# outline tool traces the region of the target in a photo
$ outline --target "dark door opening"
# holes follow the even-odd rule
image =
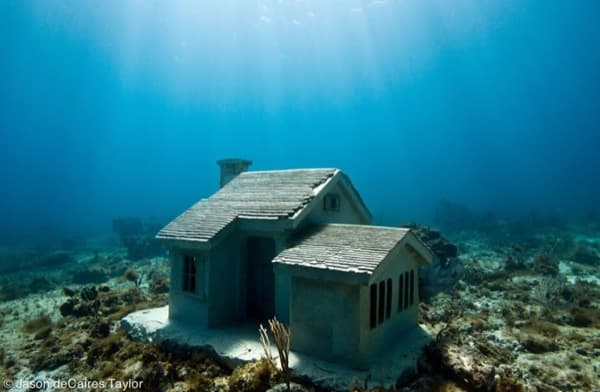
[[[274,278],[272,260],[275,256],[275,240],[265,237],[249,237],[246,244],[248,267],[247,293],[246,300],[248,317],[262,321],[272,318],[274,314]]]

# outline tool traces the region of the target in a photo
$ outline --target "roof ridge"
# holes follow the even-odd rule
[[[366,228],[383,229],[389,229],[397,231],[407,232],[410,231],[410,228],[389,226],[366,224],[360,224],[340,223],[328,223],[321,226],[340,226],[353,227],[357,227],[357,226]]]
[[[259,173],[263,174],[266,173],[278,173],[287,172],[310,171],[342,171],[338,168],[328,167],[322,168],[300,168],[288,169],[266,170],[253,170],[244,172],[239,174],[239,176],[244,176]]]

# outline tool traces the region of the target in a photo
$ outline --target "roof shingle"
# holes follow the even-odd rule
[[[326,169],[310,169],[267,171],[252,171],[241,173],[208,199],[201,200],[166,226],[157,234],[157,238],[164,240],[208,241],[231,223],[237,218],[282,219],[288,219],[307,205],[316,195],[316,188],[323,184],[336,174],[338,169],[330,168]]]
[[[284,264],[369,274],[373,272],[395,246],[408,233],[410,229],[362,225],[340,224],[330,224],[313,228],[295,241],[296,244],[283,251],[274,258],[274,262]]]

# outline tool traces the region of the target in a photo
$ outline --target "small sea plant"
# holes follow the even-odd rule
[[[270,340],[266,329],[261,323],[259,326],[260,341],[264,351],[265,355],[265,359],[270,363],[273,368],[275,368],[275,365],[271,348]]]
[[[279,359],[284,379],[286,383],[288,392],[290,391],[290,378],[289,359],[290,343],[291,331],[289,327],[278,321],[275,317],[269,321],[270,328],[274,338],[279,355]]]
[[[289,365],[289,356],[291,331],[289,327],[279,321],[275,317],[268,321],[271,333],[278,351],[282,375],[286,384],[287,391],[290,391],[290,381],[291,377]],[[266,360],[274,367],[274,362],[267,330],[261,324],[259,327],[260,338],[261,344],[265,353]]]
[[[136,271],[131,268],[130,268],[125,271],[125,272],[123,276],[126,280],[134,283],[136,287],[139,287],[141,283],[142,279],[142,278]]]
[[[564,282],[557,278],[549,277],[543,277],[538,283],[538,285],[533,288],[532,293],[533,298],[540,302],[546,306],[546,308],[552,308],[558,302],[559,298],[559,294],[563,291],[564,287]]]

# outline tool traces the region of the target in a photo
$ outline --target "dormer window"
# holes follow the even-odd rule
[[[336,212],[340,210],[340,199],[339,195],[330,193],[324,196],[324,210],[327,211],[332,211]]]

